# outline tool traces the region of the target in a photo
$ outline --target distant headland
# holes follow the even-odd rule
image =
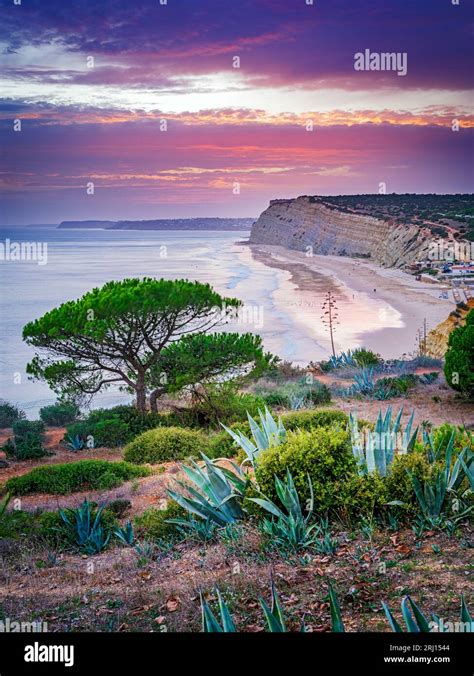
[[[69,221],[62,221],[57,227],[60,229],[89,229],[112,230],[204,230],[227,231],[250,230],[255,218],[219,218],[166,219],[142,220],[123,220],[119,221],[99,220]]]

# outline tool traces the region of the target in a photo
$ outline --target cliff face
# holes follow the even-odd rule
[[[279,245],[292,249],[305,251],[311,246],[314,254],[339,255],[368,258],[387,267],[402,267],[413,262],[427,257],[430,239],[425,229],[415,226],[394,225],[386,221],[374,217],[339,210],[317,197],[302,196],[295,199],[271,201],[269,206],[252,226],[250,242],[257,243]]]
[[[449,314],[448,318],[430,331],[427,337],[426,351],[428,355],[437,358],[443,358],[447,349],[449,336],[452,331],[459,326],[464,325],[466,317],[469,311],[474,309],[474,298],[471,298],[466,304],[462,303],[458,304],[455,310]]]

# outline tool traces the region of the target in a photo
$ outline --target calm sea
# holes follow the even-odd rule
[[[246,324],[232,329],[256,332],[263,336],[266,348],[288,359],[307,361],[315,346],[314,340],[303,328],[297,341],[290,312],[278,308],[272,297],[289,276],[283,272],[266,266],[253,260],[248,248],[238,243],[247,239],[248,232],[174,231],[140,231],[60,230],[50,227],[15,228],[0,229],[0,242],[10,239],[10,248],[15,243],[32,242],[39,247],[36,251],[40,256],[47,244],[47,262],[43,265],[34,260],[0,260],[1,304],[0,386],[1,397],[18,403],[33,416],[41,406],[54,401],[54,395],[44,383],[29,380],[25,371],[26,364],[33,357],[33,350],[23,343],[21,336],[23,325],[65,301],[78,298],[87,291],[110,280],[120,280],[128,277],[187,278],[209,283],[222,293],[238,297],[244,301],[247,309]],[[128,398],[125,394],[109,391],[97,397],[96,405],[112,405]]]

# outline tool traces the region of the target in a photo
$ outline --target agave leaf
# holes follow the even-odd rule
[[[283,614],[276,589],[272,579],[271,588],[271,601],[272,605],[271,610],[262,598],[259,599],[264,613],[270,633],[283,633],[287,631],[286,628]]]
[[[331,583],[329,583],[329,596],[330,608],[332,624],[332,632],[342,633],[346,631],[343,622],[339,604],[336,594],[333,588]]]
[[[420,632],[425,632],[429,633],[430,629],[429,622],[415,602],[408,596],[406,597],[410,605],[418,627]]]
[[[232,633],[237,631],[237,630],[226,604],[221,595],[219,589],[216,588],[218,598],[221,617],[223,631],[227,633]]]
[[[397,434],[400,428],[401,420],[404,408],[403,406],[402,406],[399,411],[396,418],[393,428],[393,433]]]
[[[392,631],[399,633],[403,633],[403,630],[399,623],[397,622],[392,613],[390,609],[385,603],[386,602],[382,602],[382,605],[386,616],[392,629]]]
[[[474,462],[472,462],[472,458],[468,466],[464,460],[465,459],[461,459],[461,465],[468,480],[470,485],[471,490],[474,491]]]
[[[283,512],[271,501],[268,499],[253,498],[249,498],[250,501],[254,502],[275,516],[279,518],[285,519],[287,518]]]
[[[411,602],[409,596],[406,596],[402,601],[401,607],[404,620],[406,625],[409,632],[414,632],[419,633],[421,630],[417,624],[414,620],[411,614],[408,604],[409,600]]]
[[[470,632],[474,632],[474,621],[471,616],[467,607],[463,594],[461,594],[461,621],[468,624],[470,628],[467,630]]]
[[[208,604],[200,592],[201,607],[202,613],[202,625],[204,633],[222,633],[223,631],[222,627],[219,624]]]

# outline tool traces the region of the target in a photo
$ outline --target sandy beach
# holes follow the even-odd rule
[[[287,272],[287,284],[273,292],[273,299],[277,307],[283,308],[294,316],[294,321],[313,332],[315,339],[329,351],[329,338],[321,322],[321,304],[327,290],[331,289],[337,298],[339,321],[336,331],[336,348],[345,350],[363,345],[375,350],[386,358],[396,358],[413,352],[416,347],[418,330],[422,328],[425,318],[428,331],[445,319],[454,307],[453,301],[439,298],[440,288],[436,285],[418,281],[412,276],[400,270],[382,268],[371,262],[336,256],[317,256],[307,257],[304,253],[268,245],[250,245],[251,255],[255,261]]]

